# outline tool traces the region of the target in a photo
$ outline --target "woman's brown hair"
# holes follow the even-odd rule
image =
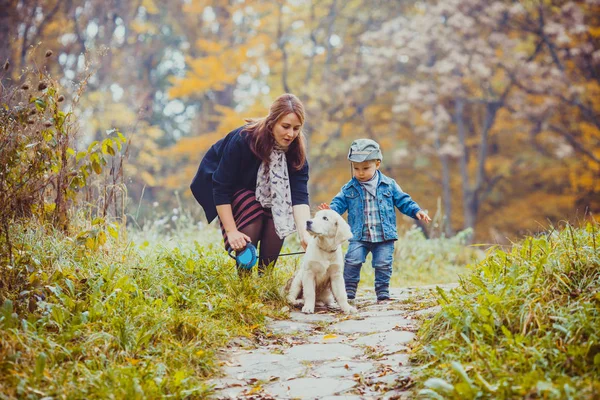
[[[262,160],[268,163],[275,143],[272,130],[276,122],[283,117],[291,113],[295,113],[303,127],[305,118],[304,106],[296,96],[292,94],[283,94],[276,99],[270,107],[269,114],[265,117],[257,119],[247,119],[248,124],[243,130],[249,133],[253,140],[250,141],[250,147],[254,154]],[[294,170],[299,170],[304,166],[306,159],[306,150],[304,133],[301,126],[299,134],[296,138],[290,145],[286,153],[287,160]]]

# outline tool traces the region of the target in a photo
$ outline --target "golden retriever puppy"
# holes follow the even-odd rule
[[[329,308],[339,308],[345,313],[353,313],[357,310],[348,304],[343,275],[344,260],[341,247],[342,243],[353,237],[349,225],[339,214],[332,210],[321,210],[316,213],[313,219],[307,221],[306,227],[311,236],[300,269],[293,278],[287,296],[288,301],[294,305],[303,305],[302,312],[307,313],[314,313],[315,303],[319,301],[324,303]]]

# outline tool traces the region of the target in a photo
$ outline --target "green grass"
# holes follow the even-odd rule
[[[281,317],[285,303],[279,292],[287,276],[278,272],[258,280],[239,280],[232,263],[218,243],[202,245],[191,242],[180,248],[165,240],[139,244],[123,239],[111,239],[97,251],[91,251],[69,237],[39,229],[17,234],[13,243],[20,253],[27,255],[19,267],[28,284],[20,293],[3,292],[5,300],[0,310],[0,398],[107,398],[202,397],[210,391],[203,381],[218,371],[215,352],[237,336],[249,336],[264,326],[265,316]]]
[[[422,363],[423,368],[416,382],[421,382],[420,392],[421,398],[448,399],[506,399],[521,398],[570,399],[591,399],[600,397],[600,239],[598,235],[599,225],[594,222],[577,229],[568,225],[560,231],[555,230],[539,237],[529,237],[506,252],[495,248],[461,280],[460,286],[449,293],[438,291],[438,301],[443,308],[435,317],[424,324],[419,334],[422,345],[416,350],[416,360]]]
[[[467,271],[466,266],[483,258],[483,253],[474,247],[466,247],[465,242],[470,233],[465,231],[451,238],[442,238],[426,239],[419,229],[414,228],[405,232],[395,244],[395,249],[393,269],[390,286],[395,287],[401,287],[434,284],[452,283],[458,281],[459,275]],[[371,255],[369,255],[366,262],[361,270],[361,280],[358,287],[372,289],[374,285],[374,270],[371,265]]]
[[[13,225],[12,232],[15,259],[13,265],[0,265],[3,281],[0,293],[0,398],[155,398],[159,397],[192,398],[205,397],[212,391],[204,382],[219,373],[218,350],[223,348],[235,337],[245,336],[252,339],[263,334],[266,318],[287,318],[289,310],[280,290],[302,260],[301,256],[282,257],[273,273],[259,279],[239,279],[231,258],[224,252],[220,232],[212,226],[194,224],[188,217],[177,213],[117,235],[114,225],[109,229],[101,224],[79,223],[78,230],[70,236],[42,227]],[[473,250],[463,248],[458,238],[445,241],[427,241],[411,230],[398,244],[398,265],[404,266],[407,259],[426,276],[445,273],[456,265]],[[301,249],[294,234],[285,244],[283,252],[292,252]],[[420,275],[413,275],[412,283],[417,283]]]

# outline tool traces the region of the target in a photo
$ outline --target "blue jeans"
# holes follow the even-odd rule
[[[369,252],[373,254],[372,265],[375,270],[375,290],[378,300],[389,298],[389,284],[392,272],[392,266],[394,251],[394,240],[389,241],[374,243],[362,241],[354,241],[350,242],[345,258],[344,273],[345,286],[348,298],[351,299],[355,298],[357,287],[360,280],[360,273],[363,262],[364,263]]]

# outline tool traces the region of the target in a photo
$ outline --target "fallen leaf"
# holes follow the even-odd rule
[[[262,386],[260,385],[256,385],[258,386],[254,386],[251,390],[246,393],[248,394],[253,394],[258,392],[262,390]]]
[[[337,338],[337,335],[335,334],[327,334],[323,336],[323,340],[327,340]]]

